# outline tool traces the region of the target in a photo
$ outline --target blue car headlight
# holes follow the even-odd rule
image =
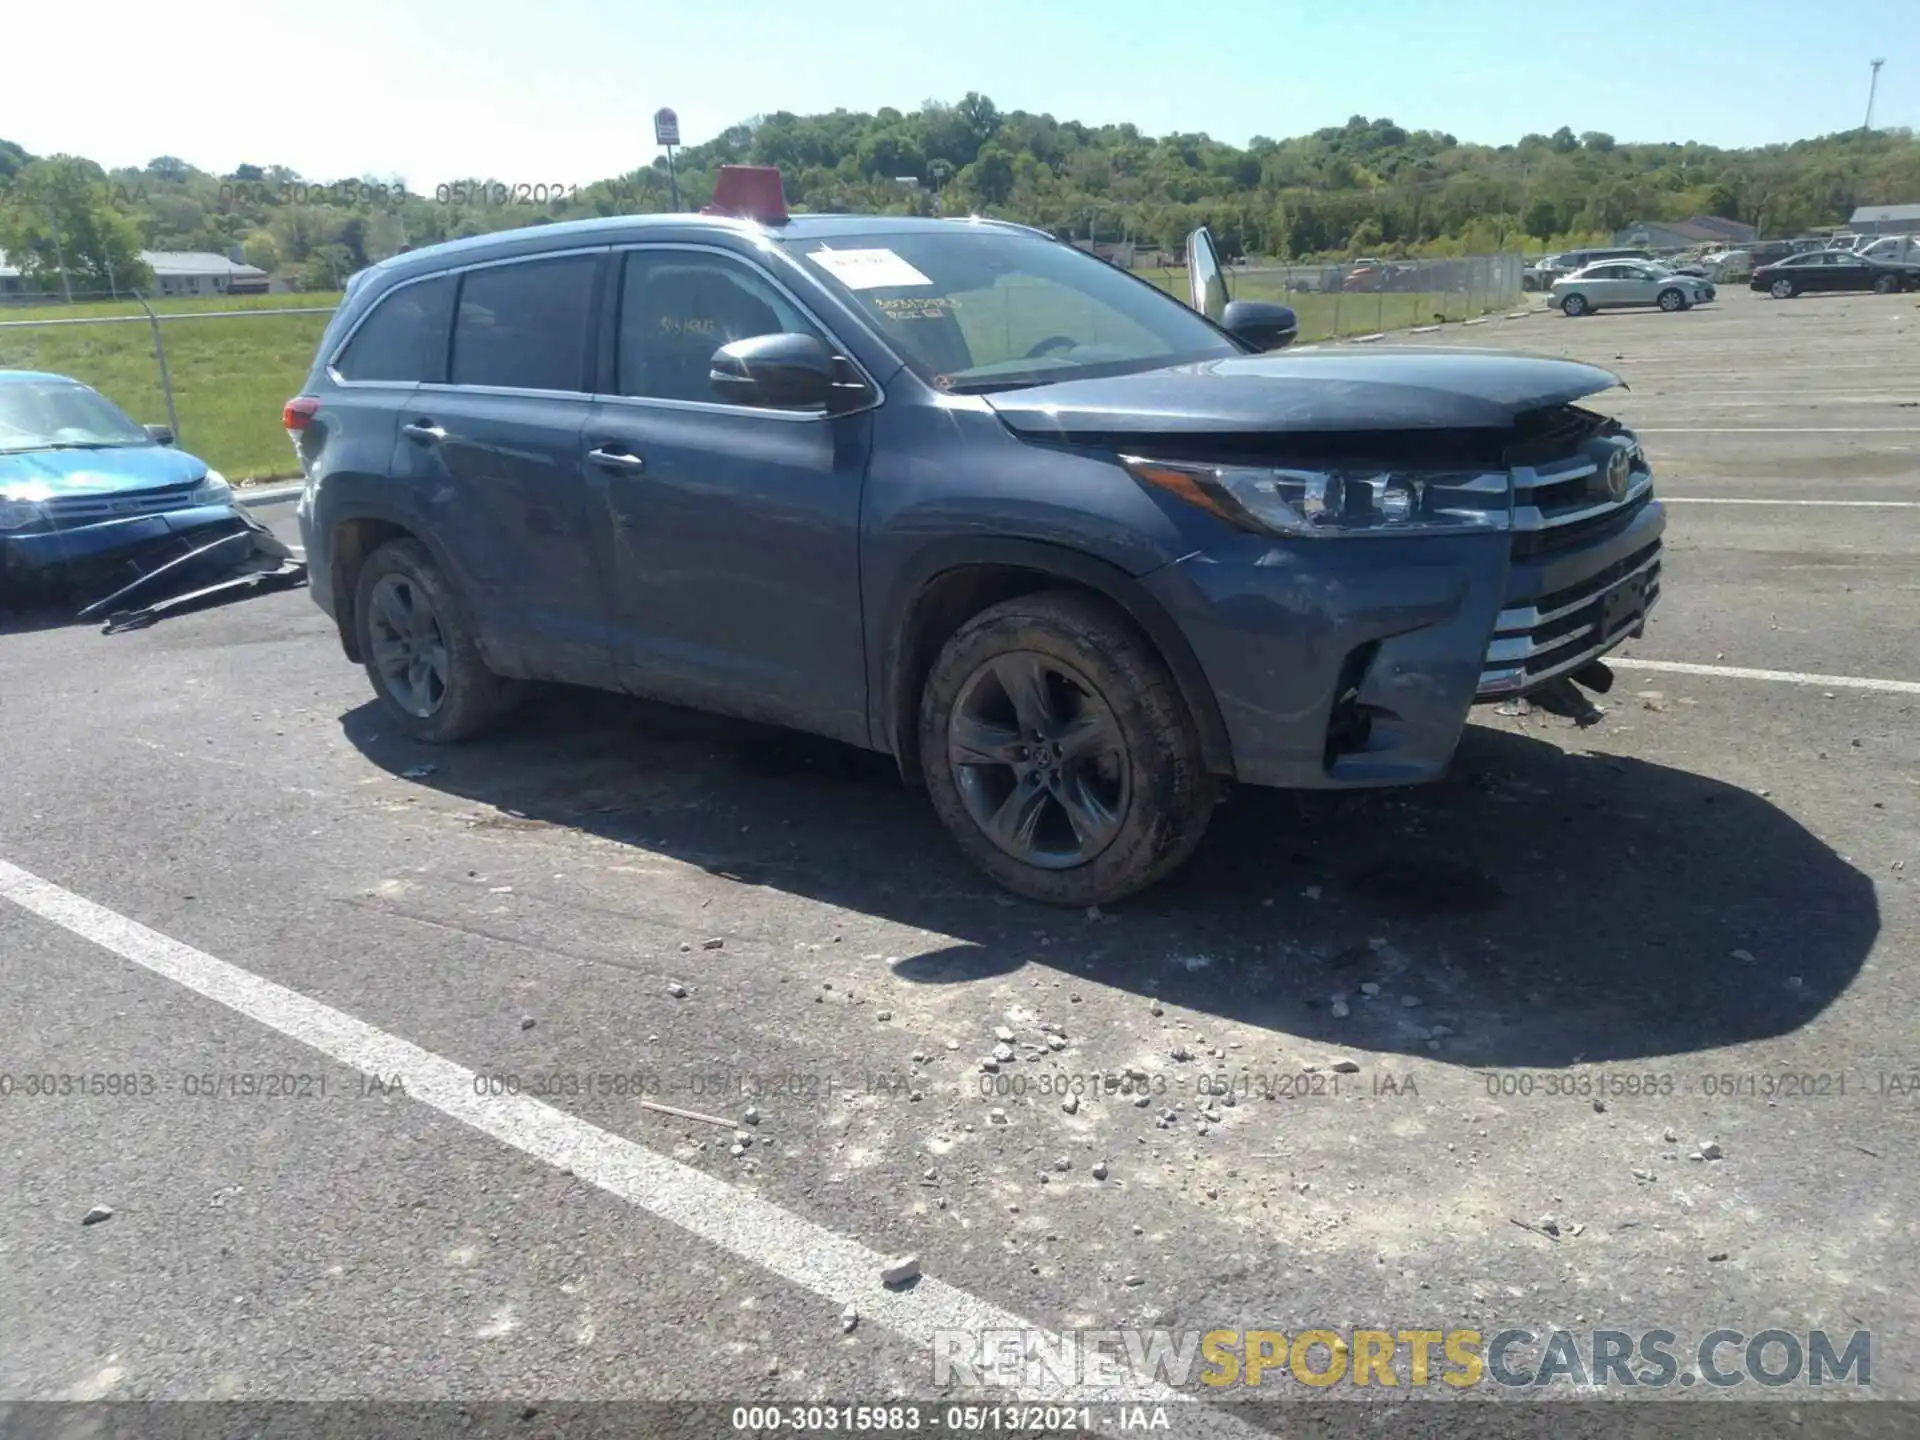
[[[230,504],[232,499],[232,488],[225,478],[217,471],[209,469],[188,496],[190,503],[197,506]]]
[[[1186,464],[1123,455],[1120,462],[1135,478],[1207,510],[1238,528],[1281,535],[1324,537],[1450,533],[1508,529],[1511,525],[1511,492],[1507,474],[1358,468],[1322,470]]]
[[[45,518],[46,512],[43,503],[49,493],[43,485],[17,485],[0,490],[0,532],[23,529]]]

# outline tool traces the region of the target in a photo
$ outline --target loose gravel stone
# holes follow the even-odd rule
[[[111,1207],[104,1205],[95,1205],[89,1209],[81,1219],[80,1223],[84,1226],[96,1225],[112,1218],[115,1212]]]
[[[920,1277],[920,1263],[917,1256],[909,1254],[892,1259],[882,1269],[880,1275],[882,1283],[890,1287],[901,1286]]]
[[[1724,1158],[1724,1152],[1720,1144],[1716,1141],[1707,1141],[1700,1145],[1699,1152],[1703,1160],[1713,1161]]]
[[[710,937],[702,942],[702,948],[705,950],[718,950],[724,947],[725,943],[725,939],[718,937]]]
[[[1003,1044],[1010,1044],[1015,1038],[1014,1032],[1008,1027],[1003,1025],[995,1028],[994,1033],[996,1039]]]
[[[669,995],[674,998],[685,998],[688,993],[687,988],[679,982],[672,982],[667,988]]]
[[[1333,1063],[1331,1069],[1338,1073],[1349,1074],[1358,1073],[1360,1069],[1359,1064],[1349,1059],[1343,1059]]]
[[[1093,1178],[1098,1181],[1103,1181],[1108,1178],[1109,1172],[1108,1164],[1104,1161],[1099,1161],[1094,1164],[1090,1172]]]

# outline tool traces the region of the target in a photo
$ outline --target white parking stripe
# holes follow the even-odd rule
[[[1663,504],[1779,505],[1860,508],[1920,508],[1920,501],[1892,500],[1858,500],[1742,498],[1705,496],[1660,496]]]
[[[1920,682],[1773,670],[1610,656],[1605,661],[1611,668],[1766,681],[1814,686],[1832,689],[1851,689],[1893,694],[1920,695]]]
[[[717,1246],[838,1304],[856,1303],[863,1317],[930,1346],[936,1331],[1010,1330],[1043,1334],[1050,1354],[1072,1340],[1044,1333],[1023,1319],[929,1276],[901,1292],[883,1288],[878,1275],[887,1257],[751,1194],[527,1096],[484,1097],[476,1092],[475,1072],[296,992],[192,948],[0,860],[0,896],[41,918],[367,1075],[401,1079],[409,1097],[531,1156],[571,1173]],[[1116,1391],[1066,1385],[1043,1373],[1020,1398],[1037,1403],[1157,1405],[1188,1401],[1192,1397],[1143,1377]],[[1256,1432],[1214,1408],[1207,1417],[1208,1433],[1253,1436]]]
[[[1896,426],[1892,427],[1850,426],[1819,427],[1807,426],[1766,427],[1758,426],[1723,427],[1647,427],[1635,425],[1631,427],[1635,434],[1792,434],[1803,433],[1826,434],[1893,433],[1920,433],[1920,426]]]

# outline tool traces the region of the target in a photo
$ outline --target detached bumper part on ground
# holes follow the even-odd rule
[[[90,597],[78,612],[80,620],[106,619],[109,632],[153,622],[163,611],[209,600],[234,589],[291,587],[305,581],[305,562],[242,507],[223,504],[136,515],[0,537],[0,578],[10,590],[59,590]]]

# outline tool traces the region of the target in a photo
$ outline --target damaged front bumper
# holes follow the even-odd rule
[[[1206,675],[1228,734],[1236,779],[1289,789],[1394,785],[1437,780],[1449,766],[1472,706],[1561,687],[1639,629],[1658,592],[1664,511],[1648,492],[1611,511],[1603,534],[1557,526],[1553,536],[1521,532],[1389,540],[1277,542],[1248,535],[1145,576],[1142,581],[1178,622]]]
[[[151,622],[164,610],[208,599],[231,588],[289,586],[305,580],[305,562],[238,504],[218,504],[0,535],[0,591],[28,596],[53,592],[94,597],[78,612],[81,619],[105,618],[110,631]]]

